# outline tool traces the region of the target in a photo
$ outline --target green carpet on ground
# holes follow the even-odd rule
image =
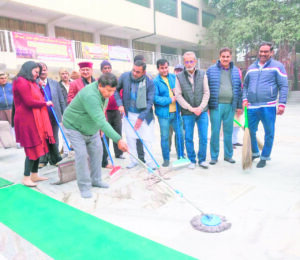
[[[7,180],[0,177],[0,188],[13,184],[13,183]]]
[[[0,221],[54,259],[86,259],[90,260],[95,259],[131,259],[147,259],[151,260],[160,259],[194,259],[184,254],[138,235],[116,226],[72,207],[31,189],[21,185],[15,185],[4,189],[0,189]]]

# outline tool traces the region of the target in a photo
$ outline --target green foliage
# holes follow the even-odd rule
[[[212,23],[208,29],[207,38],[210,42],[214,42],[218,47],[225,46],[236,48],[255,47],[260,41],[271,41],[278,45],[283,42],[287,41],[292,44],[300,40],[300,1],[298,0],[208,0],[208,6],[217,14],[217,18]]]

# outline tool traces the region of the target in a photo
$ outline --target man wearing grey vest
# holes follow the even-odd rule
[[[196,69],[197,60],[194,52],[187,52],[183,54],[184,66],[184,70],[176,76],[175,93],[176,99],[181,107],[181,112],[184,124],[185,134],[185,140],[188,158],[192,162],[189,166],[190,169],[194,169],[196,165],[196,154],[195,154],[193,138],[194,134],[194,127],[197,123],[199,141],[198,162],[199,166],[207,170],[208,166],[206,162],[207,139],[208,125],[207,107],[210,94],[208,84],[207,77],[204,71]]]

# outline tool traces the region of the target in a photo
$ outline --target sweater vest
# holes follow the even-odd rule
[[[200,70],[196,70],[194,76],[194,90],[193,92],[193,87],[189,79],[188,78],[188,72],[184,70],[184,71],[176,75],[180,84],[181,89],[183,98],[193,107],[197,107],[201,104],[203,96],[203,81],[205,74],[205,72]],[[188,110],[181,107],[182,116],[183,115],[192,115],[195,113],[193,113]],[[207,107],[206,106],[203,111],[207,111]]]

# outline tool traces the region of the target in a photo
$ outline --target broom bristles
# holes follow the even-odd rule
[[[252,157],[251,140],[249,128],[245,128],[243,139],[242,159],[242,167],[244,170],[252,167]]]

